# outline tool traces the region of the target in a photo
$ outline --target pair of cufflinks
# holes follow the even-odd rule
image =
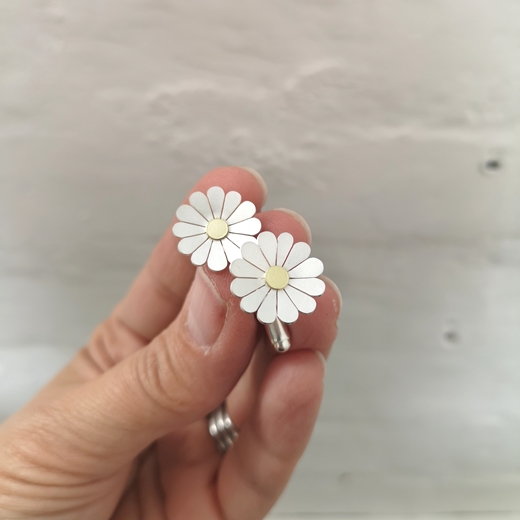
[[[284,352],[290,348],[290,338],[284,325],[296,322],[300,313],[311,314],[316,308],[316,298],[325,292],[325,284],[319,277],[323,272],[324,266],[320,259],[310,257],[311,247],[305,242],[294,242],[294,237],[289,232],[283,232],[277,237],[270,231],[261,232],[262,224],[255,216],[257,212],[255,205],[249,201],[243,201],[240,193],[233,191],[225,192],[220,186],[210,187],[207,193],[195,192],[189,197],[189,203],[179,207],[176,214],[179,221],[173,227],[173,234],[181,239],[177,247],[182,254],[191,255],[191,262],[197,266],[207,265],[212,271],[222,271],[230,265],[230,272],[235,277],[230,286],[232,294],[241,299],[240,306],[243,311],[256,314],[257,320],[266,326],[270,339],[277,351]]]

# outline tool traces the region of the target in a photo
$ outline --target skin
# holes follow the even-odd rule
[[[324,364],[337,333],[336,323],[341,307],[341,296],[332,282],[324,277],[327,287],[313,315],[302,315],[290,329],[293,346],[289,352],[277,356],[254,316],[244,313],[229,288],[232,278],[227,269],[217,274],[203,267],[195,278],[196,268],[177,249],[178,239],[172,235],[170,225],[127,294],[68,366],[25,407],[0,426],[0,518],[152,520],[196,519],[205,520],[252,520],[264,518],[281,494],[307,444],[315,423],[323,391]],[[204,192],[215,184],[227,191],[236,190],[261,209],[266,199],[265,183],[247,170],[229,167],[210,171],[191,190]],[[193,287],[203,278],[219,304],[212,316],[218,334],[211,345],[201,345],[190,324],[190,306],[195,299]],[[230,416],[241,432],[234,446],[225,456],[219,455],[207,430],[206,415],[227,399]],[[266,231],[292,233],[296,241],[311,242],[307,225],[299,215],[281,209],[258,214]]]

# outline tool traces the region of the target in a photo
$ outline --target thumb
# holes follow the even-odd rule
[[[93,470],[99,469],[99,458],[104,461],[103,471],[109,471],[127,462],[156,439],[177,428],[182,427],[202,418],[223,401],[235,385],[248,365],[256,341],[257,323],[253,316],[245,313],[239,308],[239,300],[229,292],[230,273],[208,273],[199,267],[184,305],[176,320],[147,346],[124,360],[103,375],[68,394],[59,407],[62,411],[56,417],[64,423],[55,425],[55,431],[61,431],[60,451],[70,436],[75,444],[81,438],[81,451],[89,455],[82,462],[85,471],[91,462]]]

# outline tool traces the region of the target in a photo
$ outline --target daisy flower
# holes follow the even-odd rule
[[[231,284],[231,290],[234,295],[241,298],[240,306],[245,312],[252,313],[256,312],[258,320],[264,324],[271,324],[277,319],[289,324],[297,320],[300,312],[307,314],[315,310],[316,302],[313,296],[321,296],[325,290],[325,283],[317,277],[323,273],[323,263],[318,258],[310,258],[311,247],[305,242],[294,243],[294,238],[289,232],[282,233],[277,239],[272,232],[262,232],[257,239],[257,243],[246,243],[241,247],[242,257],[231,264],[230,271],[236,277]]]
[[[258,219],[253,217],[256,213],[256,206],[250,201],[243,201],[239,192],[231,191],[226,194],[221,187],[211,187],[206,194],[199,192],[194,192],[189,199],[189,204],[181,205],[175,214],[179,220],[173,227],[173,234],[181,239],[178,245],[179,252],[191,256],[191,260],[194,265],[200,266],[206,263],[212,271],[222,271],[234,260],[241,257],[240,246],[249,241],[254,241],[261,228],[261,223]]]

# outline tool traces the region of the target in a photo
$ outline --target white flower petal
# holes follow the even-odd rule
[[[251,218],[246,220],[229,226],[229,230],[231,233],[235,233],[249,235],[256,235],[261,229],[261,222],[256,218]]]
[[[208,258],[212,243],[212,240],[209,239],[201,245],[191,256],[191,260],[194,265],[200,266],[205,264]]]
[[[182,222],[177,222],[173,227],[173,233],[176,237],[182,238],[201,234],[205,234],[205,227],[200,226],[186,223]]]
[[[289,284],[290,285],[311,296],[320,296],[324,293],[326,286],[322,279],[315,278],[302,278],[298,279],[290,279]]]
[[[230,271],[234,276],[242,278],[259,278],[263,280],[264,276],[264,272],[243,259],[237,259],[232,263],[230,267]]]
[[[248,201],[243,201],[233,213],[227,220],[229,225],[235,224],[243,221],[252,217],[256,214],[256,207],[252,202]]]
[[[209,201],[212,211],[214,218],[221,218],[225,194],[224,190],[221,187],[215,186],[209,189],[207,193],[207,197]]]
[[[229,233],[227,237],[230,240],[237,246],[241,248],[244,243],[250,242],[257,243],[257,240],[253,236],[234,233]]]
[[[213,219],[213,214],[211,209],[209,203],[207,196],[201,192],[194,192],[189,199],[190,204],[206,219],[209,221]]]
[[[243,259],[247,261],[260,269],[265,273],[270,267],[259,246],[252,242],[248,242],[243,245],[241,250]]]
[[[188,255],[192,253],[197,249],[207,240],[210,240],[206,234],[200,234],[202,235],[197,235],[185,238],[184,238],[179,242],[178,249],[181,253]]]
[[[297,242],[293,247],[289,253],[283,265],[288,271],[302,262],[308,258],[310,254],[311,250],[310,246],[304,242]]]
[[[190,205],[182,205],[177,209],[176,216],[180,221],[188,223],[202,226],[206,226],[208,222],[200,213]]]
[[[241,194],[235,191],[231,191],[226,194],[222,212],[221,218],[227,221],[233,212],[237,209],[240,204],[241,200]]]
[[[284,289],[292,301],[300,312],[307,314],[312,313],[316,307],[316,303],[315,299],[292,287],[293,286],[288,285]]]
[[[294,237],[288,232],[283,232],[285,233],[280,234],[278,238],[277,252],[276,265],[283,266],[284,263],[293,245],[294,241]]]
[[[272,232],[266,231],[268,232],[261,232],[257,239],[259,246],[262,252],[270,266],[276,265],[277,241],[275,236]]]
[[[323,273],[324,267],[323,262],[317,258],[309,258],[295,267],[289,270],[289,274],[290,278],[311,278],[319,276]]]
[[[220,241],[212,241],[211,251],[210,251],[207,264],[209,268],[214,271],[221,271],[226,268],[228,264],[226,256],[222,245]]]
[[[246,312],[251,313],[256,312],[263,301],[265,297],[270,290],[268,286],[264,285],[254,292],[242,298],[240,305],[241,309]]]
[[[258,278],[237,278],[232,281],[231,286],[231,292],[236,296],[241,298],[255,291],[261,287],[265,285],[265,280]]]
[[[276,319],[277,315],[276,302],[276,292],[278,291],[271,290],[267,295],[260,306],[257,313],[257,318],[260,322],[264,324],[268,324],[273,323]]]
[[[284,290],[279,290],[277,296],[277,315],[280,320],[287,324],[294,323],[298,319],[299,313],[295,305],[290,299]]]
[[[241,258],[241,252],[240,248],[236,246],[233,242],[226,237],[221,241],[227,258],[229,263],[230,263],[237,259]]]

